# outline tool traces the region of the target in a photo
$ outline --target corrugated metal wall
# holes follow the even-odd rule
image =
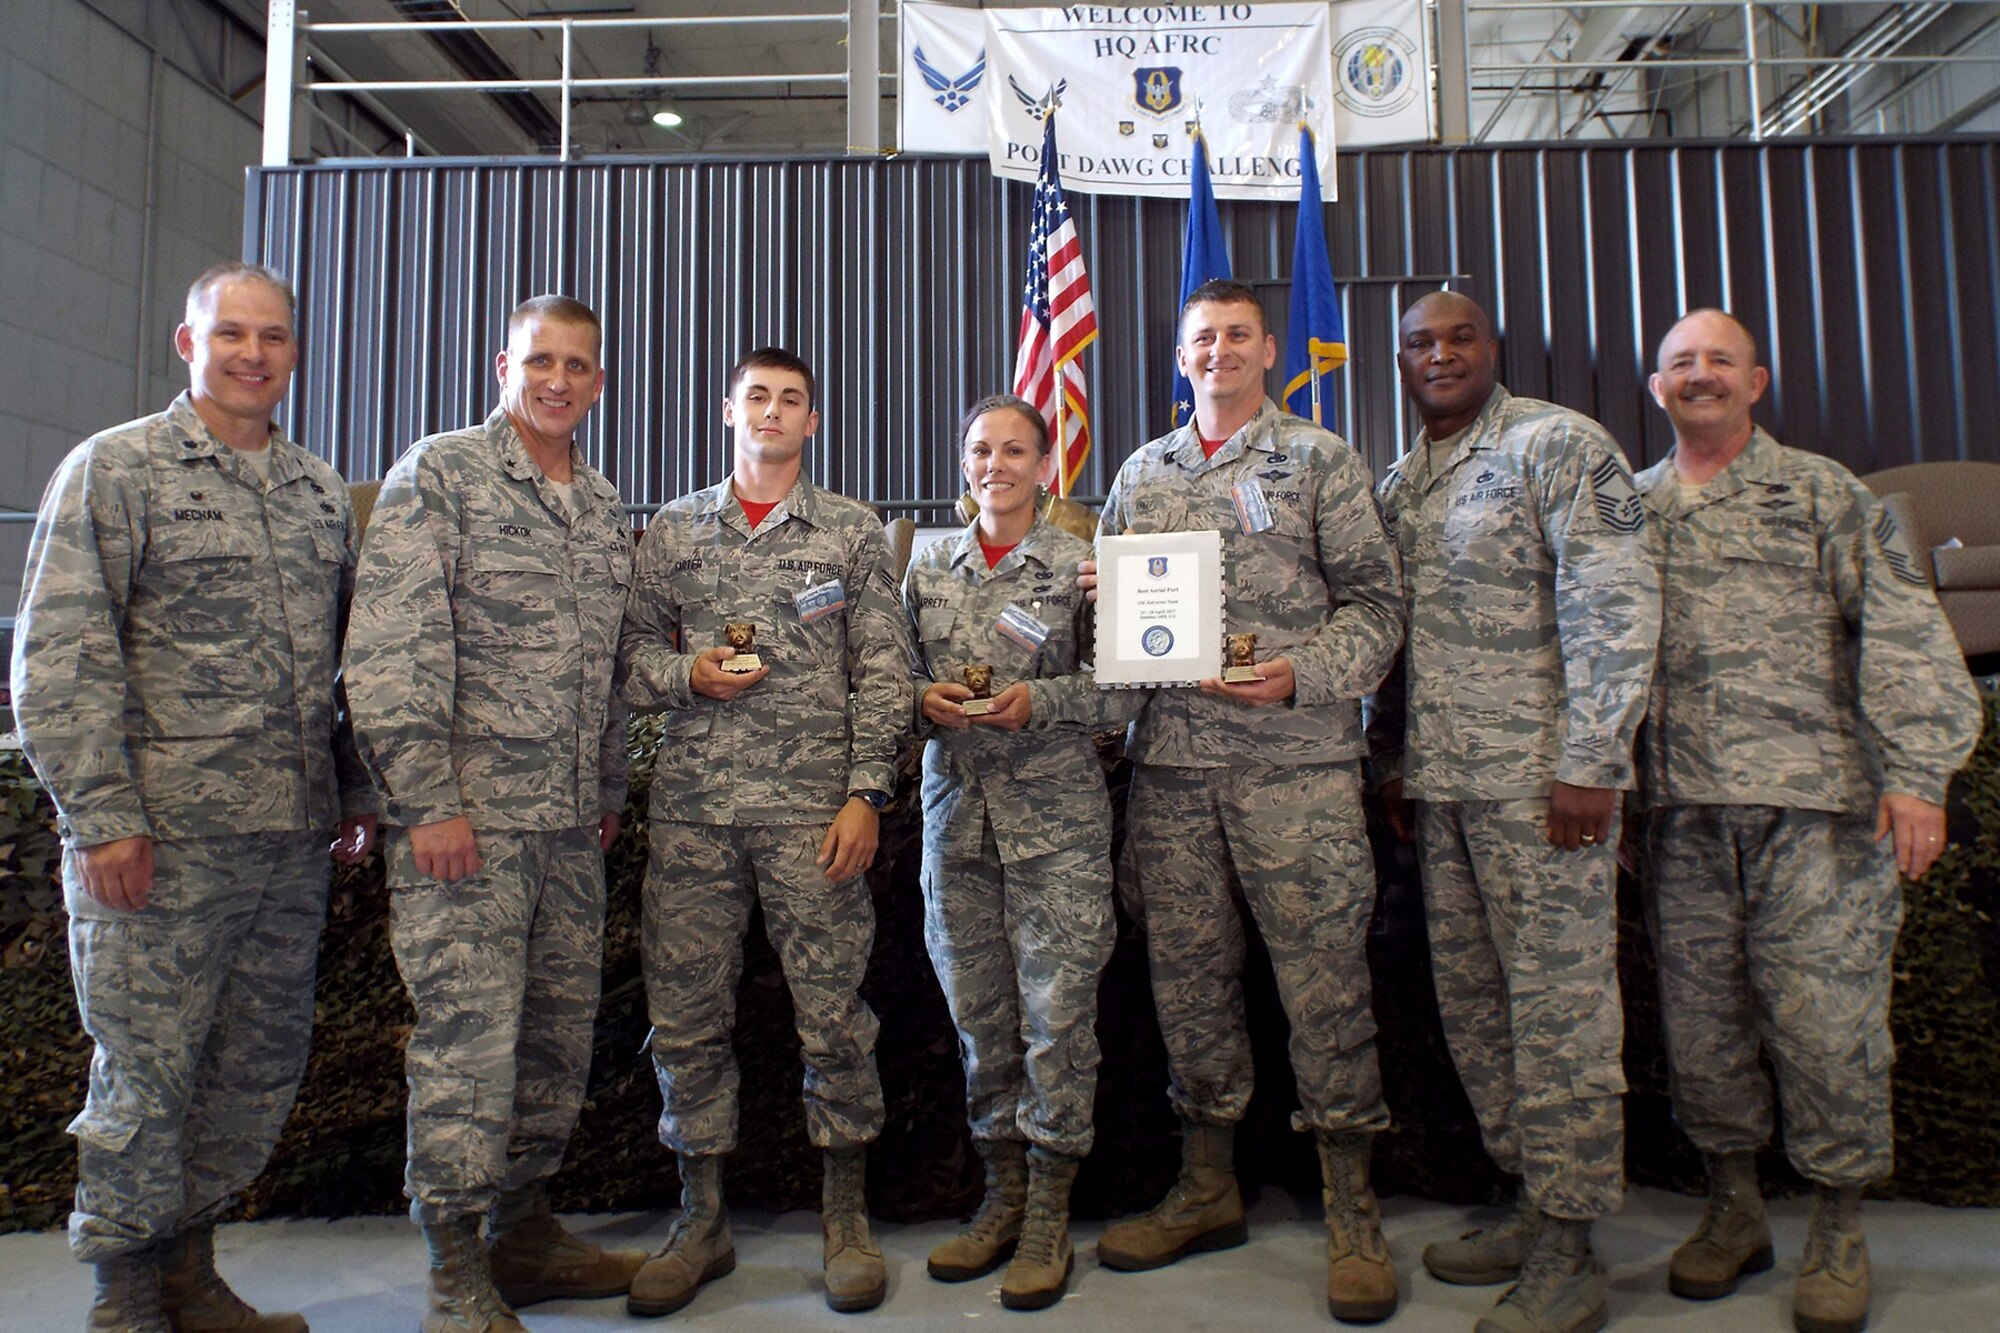
[[[294,276],[302,296],[306,357],[287,410],[291,429],[356,479],[378,476],[411,439],[481,417],[495,399],[491,367],[510,305],[541,290],[568,291],[598,308],[607,326],[609,385],[589,428],[588,451],[634,502],[658,502],[723,475],[729,446],[718,412],[727,367],[739,351],[769,341],[799,349],[821,372],[823,423],[813,470],[828,485],[883,503],[957,495],[949,438],[958,408],[1010,379],[1030,188],[994,181],[978,159],[685,162],[409,161],[251,171],[245,252]],[[1520,146],[1346,154],[1339,163],[1341,204],[1328,210],[1334,267],[1344,283],[1350,351],[1334,423],[1381,468],[1415,431],[1394,375],[1394,319],[1407,300],[1449,278],[1489,304],[1504,336],[1504,382],[1598,416],[1640,465],[1660,457],[1671,437],[1644,389],[1653,346],[1683,309],[1717,303],[1738,312],[1759,336],[1776,381],[1763,418],[1785,440],[1822,449],[1862,472],[1921,459],[2000,456],[2000,141]],[[1078,493],[1100,496],[1123,455],[1163,427],[1185,208],[1177,202],[1073,195],[1103,333],[1088,361],[1097,445]],[[1263,286],[1281,339],[1295,208],[1238,202],[1221,208],[1237,276]]]

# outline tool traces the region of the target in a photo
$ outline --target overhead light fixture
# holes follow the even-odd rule
[[[684,118],[662,89],[657,100],[653,103],[650,118],[653,124],[666,129],[676,129],[684,123]],[[663,53],[649,35],[645,56],[645,74],[649,79],[660,77],[660,64]]]

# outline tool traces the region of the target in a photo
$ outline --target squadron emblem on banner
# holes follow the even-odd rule
[[[1392,115],[1409,105],[1420,91],[1422,82],[1415,57],[1417,48],[1405,33],[1390,27],[1368,27],[1345,34],[1335,50],[1333,61],[1336,78],[1336,96],[1342,106],[1352,114],[1375,117]]]

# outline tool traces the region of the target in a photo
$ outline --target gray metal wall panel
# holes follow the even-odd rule
[[[377,477],[412,438],[479,418],[494,402],[493,363],[506,310],[536,290],[570,290],[603,314],[611,360],[605,401],[589,423],[586,449],[635,502],[658,502],[722,476],[729,450],[719,411],[727,367],[740,351],[767,341],[798,348],[821,373],[823,422],[815,472],[831,485],[884,502],[957,493],[949,439],[960,407],[1010,380],[1030,190],[992,180],[980,160],[813,160],[736,162],[417,161],[254,170],[245,233],[250,255],[290,272],[301,290],[306,355],[286,424],[353,478]],[[1501,325],[1505,382],[1597,415],[1642,465],[1663,455],[1671,436],[1645,388],[1655,342],[1684,308],[1717,303],[1738,311],[1758,334],[1776,379],[1761,416],[1781,437],[1823,449],[1862,472],[1918,459],[2000,456],[2000,140],[1563,146],[1347,153],[1338,163],[1341,203],[1329,210],[1330,250],[1342,280],[1351,358],[1330,404],[1333,420],[1381,468],[1416,429],[1395,378],[1394,323],[1408,300],[1448,279],[1488,303]],[[1086,359],[1097,445],[1078,490],[1101,495],[1125,452],[1163,427],[1185,210],[1177,201],[1076,195],[1074,204],[1104,332]],[[1221,212],[1237,275],[1263,290],[1282,341],[1296,215],[1292,205],[1225,202]]]

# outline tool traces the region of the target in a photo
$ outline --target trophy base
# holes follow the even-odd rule
[[[1222,682],[1230,684],[1255,683],[1266,679],[1256,666],[1233,666],[1225,669],[1221,675]]]
[[[991,713],[995,706],[995,700],[988,698],[976,698],[961,701],[961,707],[964,714],[969,717],[986,715]]]
[[[739,653],[719,663],[719,669],[725,673],[738,674],[748,674],[764,668],[759,655],[754,653]]]

